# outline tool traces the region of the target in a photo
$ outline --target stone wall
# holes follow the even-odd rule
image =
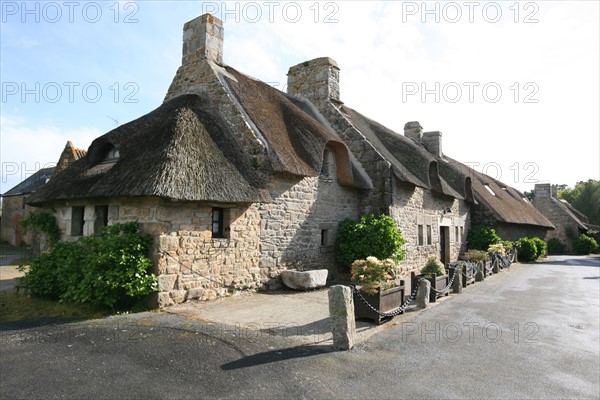
[[[394,180],[394,186],[393,203],[390,207],[389,213],[396,222],[405,239],[406,258],[401,264],[401,272],[406,276],[410,276],[410,271],[417,271],[424,266],[428,258],[432,256],[440,259],[441,250],[440,243],[440,227],[447,226],[449,230],[449,258],[451,262],[457,260],[459,256],[465,249],[466,234],[470,225],[469,208],[466,202],[442,195],[435,195],[430,191]],[[419,246],[418,225],[424,225],[424,244]],[[427,239],[426,225],[432,225],[432,243],[426,243]],[[458,239],[456,235],[456,227],[458,227]]]
[[[268,204],[261,204],[259,209],[261,222],[260,237],[260,271],[268,271],[269,277],[275,278],[281,270],[292,268],[312,269],[325,268],[332,274],[336,272],[334,254],[334,248],[339,222],[345,219],[357,220],[359,216],[358,206],[359,196],[356,190],[340,186],[334,178],[317,177],[303,179],[298,182],[288,179],[279,179],[270,185],[270,192],[275,202]],[[278,287],[279,281],[268,282],[269,287]],[[335,171],[331,171],[331,176],[335,176]]]
[[[539,226],[526,225],[518,224],[510,224],[498,222],[495,227],[497,233],[503,240],[507,240],[514,241],[524,237],[538,237],[544,239],[546,235],[547,229]]]
[[[23,242],[31,244],[27,237],[23,237],[18,222],[28,213],[37,209],[23,204],[27,196],[21,195],[19,196],[13,196],[3,197],[2,202],[2,218],[0,224],[0,234],[1,240],[6,241],[13,245],[19,245]]]
[[[84,235],[94,234],[96,221],[96,206],[108,206],[108,225],[139,220],[144,231],[155,237],[153,259],[159,279],[158,305],[162,307],[192,299],[209,300],[236,290],[281,287],[279,275],[282,270],[293,268],[311,269],[326,268],[335,273],[334,246],[339,221],[347,218],[358,219],[359,194],[356,190],[340,186],[337,181],[335,167],[331,168],[329,176],[302,178],[275,178],[269,187],[274,202],[258,204],[208,204],[196,202],[175,202],[153,198],[133,199],[117,199],[80,202],[76,201],[53,205],[63,240],[75,240],[79,237],[72,233],[73,207],[84,207]],[[226,238],[213,238],[211,228],[213,207],[225,208]]]

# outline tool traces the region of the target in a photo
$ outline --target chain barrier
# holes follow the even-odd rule
[[[452,267],[449,268],[454,270],[454,273],[448,284],[445,288],[440,291],[436,290],[433,286],[430,288],[433,292],[440,294],[444,294],[449,290],[453,283],[454,279],[455,278],[457,274],[456,271],[456,267],[452,268]]]
[[[352,285],[352,290],[366,307],[372,311],[383,317],[391,317],[399,315],[405,312],[406,307],[415,299],[418,289],[423,278],[418,280],[418,281],[410,297],[401,304],[398,308],[393,311],[389,312],[383,312],[377,309],[368,302],[362,295],[355,285]]]

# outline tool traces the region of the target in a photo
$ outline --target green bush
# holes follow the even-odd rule
[[[566,246],[560,239],[556,238],[552,238],[547,241],[547,248],[548,254],[555,254],[553,255],[562,254],[566,254],[567,250]]]
[[[478,250],[487,251],[490,245],[501,243],[501,238],[497,234],[494,228],[488,226],[480,225],[481,226],[476,226],[469,230],[467,237],[467,243],[468,249],[473,250]]]
[[[537,260],[538,256],[537,257],[538,249],[536,243],[536,241],[530,238],[525,237],[518,240],[516,244],[518,251],[518,257],[519,261],[528,262]]]
[[[582,255],[597,253],[599,252],[599,248],[598,244],[595,239],[584,234],[582,234],[574,241],[573,246],[576,253]]]
[[[401,261],[405,257],[405,252],[402,248],[405,242],[404,238],[391,217],[385,215],[375,216],[368,214],[361,217],[360,221],[345,220],[341,222],[335,244],[336,254],[336,260],[340,265],[349,270],[352,263],[356,260],[366,259],[367,257],[372,256],[382,260],[391,259],[397,262]]]
[[[536,259],[542,258],[543,257],[547,255],[547,247],[546,242],[538,237],[534,237],[531,239],[535,242],[536,246]]]
[[[64,302],[97,304],[115,308],[130,307],[146,295],[158,289],[157,277],[149,272],[151,261],[145,256],[152,243],[152,237],[139,231],[139,222],[126,223],[106,227],[101,235],[84,237],[74,242],[60,242],[55,244],[50,251],[33,260],[27,274],[21,279],[33,295],[54,298]]]
[[[428,258],[427,262],[420,272],[423,275],[431,277],[434,273],[436,276],[440,276],[445,275],[445,269],[443,265],[437,258],[432,256]]]

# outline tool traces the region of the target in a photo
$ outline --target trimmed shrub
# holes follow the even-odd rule
[[[158,278],[149,272],[151,261],[145,256],[152,243],[152,237],[139,231],[139,223],[132,222],[105,227],[101,235],[84,237],[74,242],[60,242],[55,244],[50,251],[33,260],[29,270],[21,280],[33,294],[73,303],[87,303],[120,308],[130,307],[146,295],[158,289]]]
[[[420,272],[423,275],[427,276],[431,276],[435,273],[438,277],[446,274],[445,269],[443,265],[437,258],[432,256],[428,258],[427,262]]]
[[[372,256],[382,260],[391,259],[397,262],[403,260],[406,252],[402,248],[405,242],[404,238],[391,217],[384,215],[376,216],[368,214],[361,217],[360,221],[345,220],[341,222],[335,244],[336,254],[336,261],[343,267],[349,271],[352,263],[356,260],[364,260],[368,257]]]
[[[525,237],[520,239],[517,241],[518,257],[519,261],[526,262],[530,262],[534,261],[538,258],[537,255],[538,249],[536,243],[533,239]]]
[[[567,250],[566,246],[560,239],[556,238],[552,238],[547,241],[547,248],[548,254],[552,254],[556,255],[561,254],[566,254]]]
[[[487,251],[477,250],[469,250],[464,254],[463,258],[469,261],[474,262],[485,261],[489,261],[490,257],[488,252]]]
[[[501,243],[501,238],[497,234],[494,228],[487,226],[480,225],[473,228],[469,230],[467,237],[467,245],[469,250],[478,250],[487,251],[490,246],[496,244]]]
[[[532,240],[535,242],[537,251],[536,254],[536,259],[542,258],[543,257],[547,255],[547,247],[546,242],[541,239],[537,237],[533,237]]]
[[[584,255],[597,253],[599,252],[599,248],[598,244],[595,239],[584,234],[582,234],[574,241],[573,245],[574,249],[577,254]]]

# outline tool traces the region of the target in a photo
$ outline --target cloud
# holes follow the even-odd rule
[[[83,127],[78,129],[66,130],[56,126],[39,126],[33,121],[29,121],[20,116],[14,115],[7,115],[3,113],[0,117],[0,127],[1,146],[0,153],[2,177],[0,184],[2,194],[33,174],[39,169],[55,165],[67,141],[71,140],[76,147],[87,149],[94,138],[99,137],[101,133],[97,128]]]

